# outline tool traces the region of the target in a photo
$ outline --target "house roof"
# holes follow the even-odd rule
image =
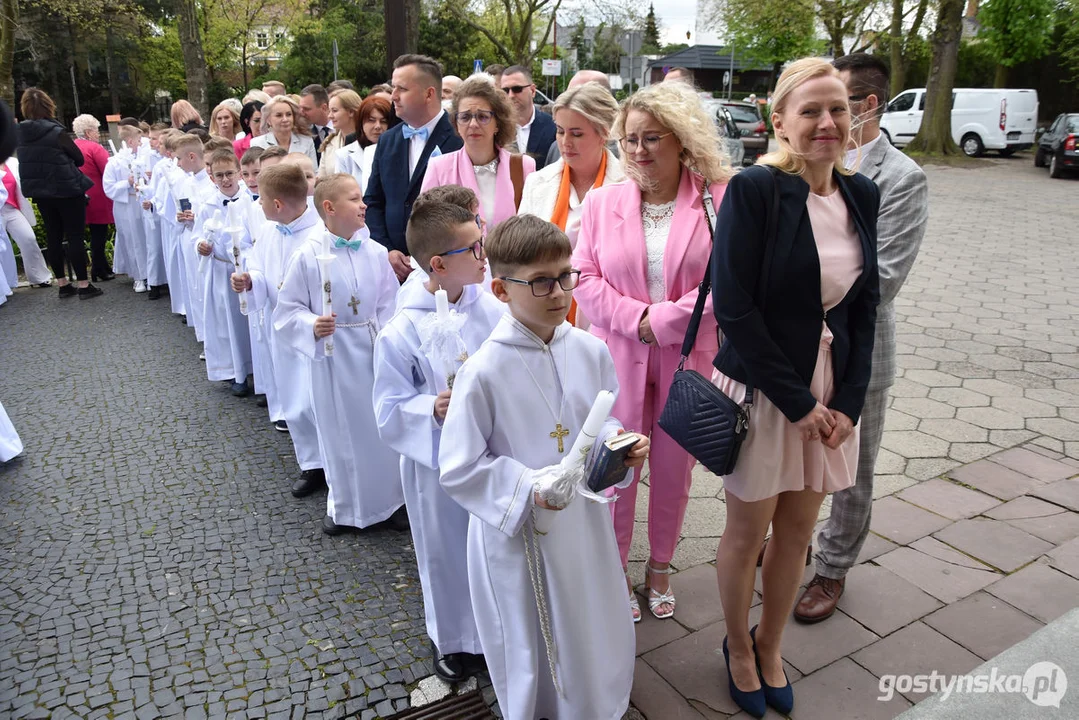
[[[690,47],[660,58],[649,61],[648,67],[670,67],[679,66],[694,70],[726,70],[730,69],[731,50],[729,46],[707,45],[695,45]],[[770,70],[770,67],[741,61],[736,52],[734,60],[734,70]]]

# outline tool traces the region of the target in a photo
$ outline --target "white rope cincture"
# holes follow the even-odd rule
[[[539,551],[538,538],[540,534],[535,528],[534,521],[524,529],[523,537],[525,546],[525,552],[534,593],[536,601],[541,630],[545,644],[547,659],[553,683],[557,694],[565,700],[565,696],[560,685],[557,672],[557,649],[551,628],[549,605],[543,574],[542,559]]]

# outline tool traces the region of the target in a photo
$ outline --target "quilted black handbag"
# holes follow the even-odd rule
[[[723,477],[733,471],[748,428],[754,390],[747,378],[744,403],[740,406],[697,371],[683,369],[695,342],[711,283],[710,268],[699,286],[699,292],[682,347],[680,364],[674,375],[667,399],[659,420],[660,427],[712,473]],[[758,306],[762,305],[761,293],[766,284],[766,275],[775,241],[778,206],[778,186],[773,176],[773,195],[766,226],[766,242],[758,291]],[[704,188],[704,203],[709,230],[713,232],[715,213],[711,195],[706,182]]]

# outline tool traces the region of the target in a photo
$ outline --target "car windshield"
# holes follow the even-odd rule
[[[739,123],[757,123],[760,119],[753,108],[739,105],[727,105],[725,106],[732,116],[735,121]]]
[[[1068,116],[1067,123],[1067,132],[1072,133],[1079,133],[1079,115]]]

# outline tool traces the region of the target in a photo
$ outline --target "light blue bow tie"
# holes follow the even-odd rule
[[[428,128],[424,127],[417,129],[412,128],[405,123],[402,130],[403,137],[406,139],[410,139],[414,136],[418,136],[425,141],[429,138],[429,132]]]
[[[293,235],[293,230],[286,225],[282,224],[277,224],[276,228],[279,233],[284,236],[289,236]]]
[[[336,237],[334,242],[336,249],[345,248],[350,251],[354,251],[360,249],[361,245],[361,241],[351,241],[341,237]]]

